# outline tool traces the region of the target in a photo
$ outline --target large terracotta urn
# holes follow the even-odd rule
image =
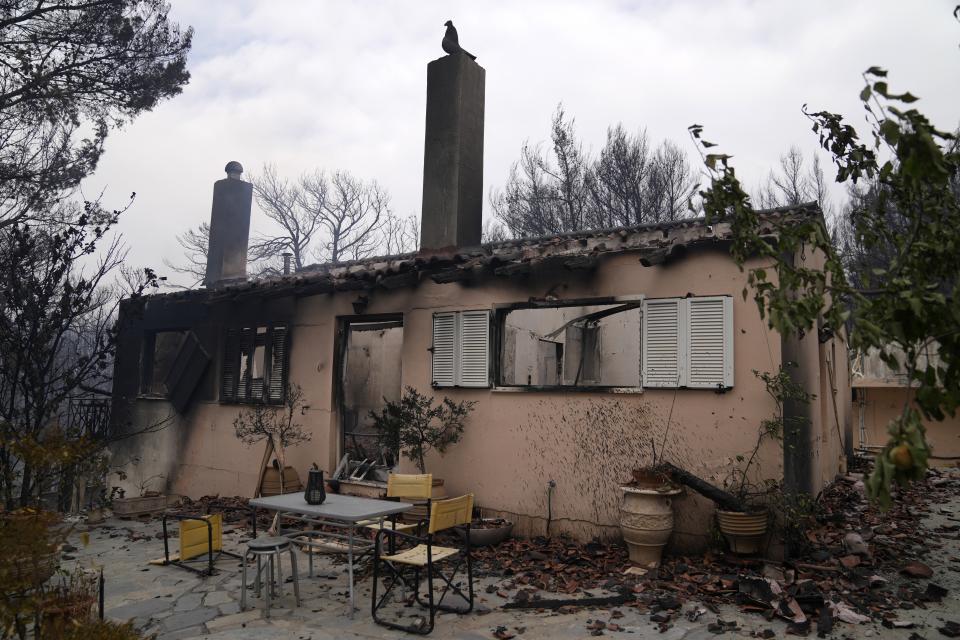
[[[668,484],[660,488],[641,488],[622,486],[623,496],[620,524],[623,537],[627,545],[630,561],[643,568],[655,568],[659,566],[662,552],[674,528],[674,516],[672,508],[672,499],[682,491]]]

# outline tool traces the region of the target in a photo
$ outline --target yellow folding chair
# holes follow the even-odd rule
[[[395,474],[391,473],[388,477],[386,498],[394,499],[422,500],[426,502],[428,513],[431,505],[432,485],[432,474]],[[383,528],[403,532],[410,532],[420,527],[420,523],[398,523],[395,516],[389,520],[372,520],[359,523],[368,528],[376,530]]]
[[[164,546],[164,557],[161,564],[177,566],[204,575],[213,575],[215,561],[222,555],[227,555],[238,559],[242,556],[223,550],[223,513],[208,514],[204,516],[186,516],[177,514],[163,513],[162,526]],[[168,518],[180,521],[179,542],[179,553],[171,556],[169,547]],[[206,555],[207,565],[204,569],[186,563]],[[254,524],[254,536],[256,532]]]
[[[431,506],[427,535],[420,537],[393,530],[382,529],[378,532],[374,547],[374,563],[372,597],[372,616],[377,623],[387,627],[424,635],[433,632],[436,610],[467,613],[473,610],[474,596],[470,547],[470,525],[472,517],[474,497],[472,493],[461,497],[433,502]],[[429,609],[429,621],[425,624],[402,625],[377,615],[393,590],[398,584],[412,586],[417,603]],[[433,543],[435,534],[458,526],[465,530],[464,545],[459,548],[438,546]],[[384,536],[411,541],[417,546],[395,553],[381,554],[381,540]],[[467,602],[466,608],[444,605],[443,600],[451,590]],[[459,583],[454,583],[457,573],[466,564],[467,595]],[[421,599],[419,586],[424,569],[426,573],[427,591],[427,603]],[[452,569],[447,575],[435,567],[436,563],[455,560]],[[381,564],[390,572],[385,576],[384,593],[378,597]],[[434,600],[434,577],[438,577],[445,583],[439,598]],[[411,584],[405,575],[406,570],[412,570],[414,576]]]

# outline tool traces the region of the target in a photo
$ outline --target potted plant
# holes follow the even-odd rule
[[[739,508],[734,505],[722,508],[718,505],[717,516],[718,526],[728,543],[731,551],[738,554],[751,555],[759,552],[770,521],[768,502],[777,486],[775,482],[753,481],[759,466],[757,457],[762,444],[769,439],[782,445],[784,429],[796,429],[805,421],[804,417],[785,418],[783,408],[785,401],[808,402],[814,397],[791,379],[787,371],[782,366],[776,374],[754,371],[754,375],[763,381],[768,395],[774,400],[775,410],[772,417],[762,420],[759,426],[755,444],[748,456],[737,455],[723,486],[740,504]]]
[[[433,449],[442,455],[452,445],[460,440],[466,419],[477,402],[471,401],[455,402],[445,396],[439,404],[434,405],[434,398],[420,393],[408,385],[399,401],[387,401],[381,413],[370,411],[370,417],[378,435],[380,446],[399,452],[415,463],[420,473],[426,473],[425,457],[428,452]]]
[[[496,517],[483,517],[482,508],[475,506],[470,528],[470,543],[471,547],[493,546],[507,539],[512,531],[514,523],[504,518]],[[457,527],[456,531],[465,542],[466,540],[466,533],[464,529]]]
[[[668,475],[652,466],[633,469],[631,480],[622,484],[623,500],[621,505],[620,524],[621,531],[628,550],[630,560],[633,564],[649,569],[659,567],[663,549],[671,536],[674,526],[672,499],[681,492],[680,487],[673,483]]]
[[[434,450],[441,454],[461,439],[466,419],[477,402],[471,401],[456,402],[446,397],[436,404],[433,397],[420,393],[413,387],[407,385],[399,401],[387,401],[381,412],[370,411],[370,417],[378,435],[378,445],[389,451],[400,453],[415,463],[420,473],[426,473],[425,459],[428,452]],[[423,506],[406,513],[404,517],[421,519],[426,516]],[[434,487],[442,487],[443,479],[434,477]]]
[[[267,458],[272,454],[276,456],[271,466],[261,470],[260,495],[266,496],[296,492],[304,490],[298,475],[294,468],[286,464],[286,448],[309,441],[311,438],[294,419],[303,412],[303,391],[299,385],[287,385],[284,405],[256,404],[241,411],[234,423],[235,435],[240,441],[249,446],[265,441],[267,445]]]

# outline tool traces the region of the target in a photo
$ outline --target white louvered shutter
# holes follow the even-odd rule
[[[458,385],[464,387],[489,387],[489,311],[482,311],[464,311],[459,313],[459,352]]]
[[[683,345],[682,314],[681,310],[683,299],[667,299],[645,300],[643,306],[642,331],[642,383],[644,387],[675,387],[683,385]]]
[[[456,368],[457,314],[453,311],[443,313],[434,313],[433,321],[432,385],[437,386],[454,386],[456,382],[455,372]]]
[[[728,388],[733,386],[733,354],[732,297],[704,297],[690,298],[684,301],[687,307],[687,382],[686,386],[693,388]]]

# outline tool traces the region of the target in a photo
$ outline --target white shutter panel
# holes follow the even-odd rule
[[[435,313],[433,317],[432,373],[432,385],[437,386],[455,386],[455,372],[456,356],[455,352],[457,316],[456,312],[446,312],[444,313]]]
[[[682,318],[681,307],[682,299],[668,299],[645,300],[643,306],[642,333],[642,384],[646,387],[672,387],[683,386],[684,379],[681,355],[683,351],[683,333],[681,325]]]
[[[694,388],[727,388],[733,386],[732,311],[732,297],[700,297],[687,299],[688,315],[688,340],[687,369],[688,377],[687,386]]]
[[[460,360],[458,385],[465,387],[489,387],[489,311],[482,311],[466,311],[460,312],[459,334],[459,352]]]

